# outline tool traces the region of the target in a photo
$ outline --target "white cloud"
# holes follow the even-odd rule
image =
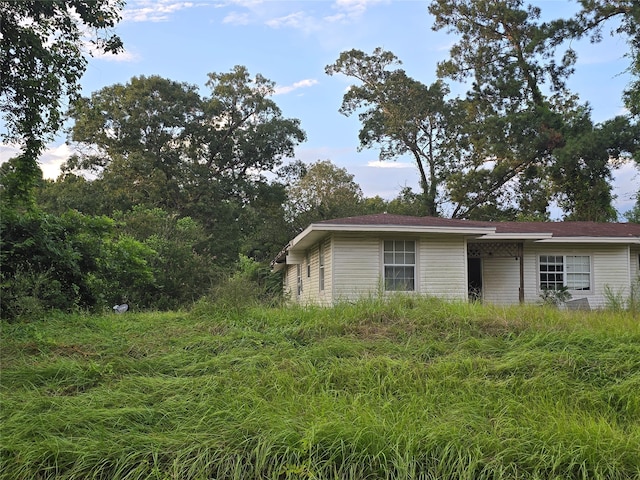
[[[383,161],[378,160],[374,161],[369,161],[367,164],[368,167],[388,169],[397,169],[414,168],[414,164],[395,161]]]
[[[308,33],[321,30],[322,28],[321,22],[301,11],[298,11],[290,14],[265,21],[266,25],[272,28],[291,28],[303,31],[303,32]]]
[[[355,19],[361,16],[365,13],[369,6],[379,3],[385,0],[336,0],[333,6],[333,8],[339,12],[337,15],[325,18],[329,21],[334,21],[346,19]]]
[[[227,24],[236,25],[246,25],[250,23],[250,17],[248,13],[231,12],[223,18],[223,23]]]
[[[43,177],[49,179],[56,179],[60,174],[60,166],[66,161],[75,153],[68,145],[63,143],[59,145],[50,144],[41,155],[38,162],[43,173]],[[9,144],[0,144],[0,164],[20,154],[20,150],[17,145]]]
[[[307,34],[321,32],[330,24],[339,23],[345,24],[359,19],[371,5],[389,1],[387,0],[337,0],[329,7],[336,13],[329,15],[319,15],[306,7],[312,5],[315,10],[318,6],[317,2],[268,2],[256,0],[232,0],[227,3],[219,6],[226,6],[231,5],[246,8],[248,13],[231,12],[222,22],[230,24],[243,25],[255,22],[261,22],[270,27],[276,29],[288,28],[302,31]],[[303,9],[299,9],[302,4]]]
[[[276,86],[274,90],[274,95],[286,94],[301,88],[307,88],[317,84],[319,82],[314,79],[305,79],[298,82],[296,82],[292,85],[286,86]]]
[[[84,49],[90,53],[93,58],[107,61],[118,62],[136,62],[140,60],[140,56],[137,54],[125,49],[117,54],[113,54],[113,53],[95,49],[95,46],[88,40],[84,40]]]
[[[191,2],[184,2],[172,0],[139,0],[132,3],[132,7],[124,9],[123,16],[123,21],[140,22],[161,22],[169,20],[171,14],[184,9],[193,7],[196,5]]]

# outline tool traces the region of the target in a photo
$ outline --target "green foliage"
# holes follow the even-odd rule
[[[2,372],[0,422],[0,478],[9,480],[39,478],[73,479],[226,478],[406,479],[411,478],[519,480],[523,479],[626,480],[637,477],[640,440],[637,423],[640,412],[640,326],[632,314],[604,312],[568,312],[534,306],[511,308],[449,303],[417,297],[397,297],[322,308],[248,308],[236,313],[213,308],[207,312],[91,316],[81,315],[53,316],[46,322],[6,324],[0,332]]]
[[[281,274],[272,272],[268,266],[255,261],[241,254],[236,271],[221,281],[212,288],[207,296],[203,297],[196,305],[193,310],[197,315],[206,315],[219,313],[223,315],[233,314],[237,315],[252,307],[261,306],[273,306],[281,303],[283,298]]]
[[[127,237],[115,237],[114,221],[105,217],[88,217],[71,210],[59,217],[34,210],[22,212],[4,207],[0,216],[1,276],[2,300],[0,310],[2,318],[28,317],[50,309],[69,311],[75,309],[96,309],[120,300],[129,288],[140,288],[154,279],[146,261],[153,251]]]
[[[572,298],[571,294],[567,286],[563,286],[555,289],[543,288],[540,297],[544,305],[547,305],[557,307],[561,305]]]
[[[207,293],[211,287],[217,283],[227,270],[227,266],[222,266],[213,252],[216,239],[207,234],[200,223],[189,217],[179,217],[158,208],[151,210],[139,205],[127,213],[117,212],[115,217],[121,224],[122,231],[155,253],[148,259],[148,268],[153,272],[154,282],[143,282],[127,293],[128,300],[146,308],[164,310],[188,305]]]
[[[631,312],[635,315],[640,309],[640,277],[632,283],[628,292],[617,291],[608,285],[604,286],[605,307],[609,310],[616,312],[627,311]]]
[[[196,87],[156,76],[132,78],[127,84],[107,87],[75,102],[71,110],[73,140],[81,145],[94,145],[93,154],[79,155],[69,160],[65,166],[66,174],[60,181],[69,186],[69,198],[64,204],[110,215],[117,211],[128,212],[138,206],[149,210],[158,208],[177,218],[190,218],[197,222],[209,238],[203,251],[202,242],[194,250],[205,262],[215,257],[214,265],[229,268],[235,263],[241,250],[263,259],[273,256],[289,238],[282,208],[285,198],[282,185],[268,183],[261,173],[274,170],[286,158],[294,155],[294,146],[305,139],[297,119],[287,119],[270,97],[275,84],[260,75],[251,77],[245,67],[238,66],[227,73],[210,73],[207,85],[211,91],[210,97],[202,96]],[[82,194],[87,186],[70,174],[91,170],[98,177],[89,185],[94,201],[90,204]],[[57,208],[56,189],[48,184],[41,194],[53,208]],[[206,279],[188,297],[212,285]],[[159,250],[171,247],[162,243],[162,234],[153,247]],[[162,281],[162,288],[176,290],[166,281]],[[203,279],[197,275],[190,284]]]
[[[359,117],[363,125],[359,134],[361,149],[377,145],[381,146],[380,159],[391,160],[408,153],[413,158],[419,171],[424,203],[423,214],[437,216],[440,204],[443,199],[439,198],[438,188],[445,182],[448,172],[456,170],[458,157],[456,152],[464,141],[459,130],[460,102],[444,100],[449,88],[440,80],[428,86],[409,77],[402,69],[388,70],[391,66],[402,63],[390,52],[377,47],[371,56],[355,49],[341,53],[335,63],[324,68],[328,75],[342,73],[358,81],[360,85],[352,85],[344,96],[340,112],[348,116],[362,109]]]
[[[0,103],[6,129],[2,134],[3,139],[18,143],[23,152],[13,160],[14,167],[11,173],[6,194],[14,203],[30,203],[32,191],[41,175],[37,160],[46,141],[59,130],[63,123],[62,100],[66,97],[75,98],[80,90],[79,81],[86,68],[85,35],[95,35],[91,41],[94,49],[104,52],[118,53],[123,47],[119,37],[109,32],[120,19],[119,11],[125,6],[123,1],[97,0],[90,2],[77,0],[37,1],[23,1],[1,0],[0,5],[2,40],[0,44]]]
[[[434,30],[444,29],[459,36],[449,58],[438,66],[438,75],[460,81],[474,80],[465,100],[468,118],[463,122],[470,142],[465,151],[466,166],[450,176],[447,186],[455,205],[453,216],[482,219],[497,218],[510,219],[523,215],[529,218],[548,218],[550,201],[555,200],[564,211],[566,220],[616,221],[617,214],[612,206],[610,157],[616,159],[624,142],[631,152],[637,151],[637,133],[622,139],[630,131],[627,120],[613,119],[619,127],[626,121],[627,128],[611,128],[606,124],[594,127],[591,121],[589,108],[567,89],[567,80],[573,72],[577,57],[571,46],[570,40],[598,30],[607,19],[621,15],[629,22],[621,31],[637,34],[637,23],[631,20],[634,10],[626,0],[615,2],[583,1],[583,11],[575,18],[541,22],[541,7],[527,5],[521,0],[490,1],[486,0],[452,2],[445,0],[433,0],[428,10],[435,16]]]
[[[346,217],[360,214],[363,195],[360,187],[354,180],[354,176],[348,173],[346,169],[337,167],[329,160],[319,161],[306,166],[300,177],[291,181],[287,188],[288,199],[285,205],[286,218],[292,225],[294,233],[300,232],[311,223],[323,220]]]

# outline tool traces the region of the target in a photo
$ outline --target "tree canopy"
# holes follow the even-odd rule
[[[429,86],[408,77],[402,69],[388,70],[391,66],[401,64],[400,60],[390,52],[378,48],[370,55],[358,50],[351,50],[342,53],[334,64],[327,66],[325,70],[330,75],[341,73],[358,81],[359,85],[352,85],[344,96],[340,112],[346,115],[350,115],[361,109],[365,109],[359,115],[362,126],[359,135],[361,148],[368,148],[380,144],[380,160],[395,159],[405,154],[412,156],[420,174],[420,184],[423,190],[424,214],[437,216],[442,198],[439,188],[445,180],[448,171],[455,169],[457,146],[463,140],[459,129],[460,107],[458,102],[445,100],[445,96],[449,93],[447,86],[439,80]]]
[[[73,100],[79,93],[79,81],[84,73],[87,63],[87,49],[90,45],[95,51],[117,53],[122,50],[122,40],[110,31],[120,19],[120,11],[124,5],[123,0],[95,0],[88,2],[80,0],[62,0],[50,1],[28,0],[24,1],[0,0],[0,35],[2,39],[0,46],[0,107],[7,130],[2,139],[19,144],[22,150],[21,155],[12,161],[13,167],[8,173],[15,178],[6,184],[11,186],[11,191],[5,192],[7,198],[26,202],[40,175],[37,159],[47,141],[60,129],[63,118],[65,98]]]

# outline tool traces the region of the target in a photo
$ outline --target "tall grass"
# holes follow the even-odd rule
[[[504,308],[443,302],[426,298],[400,297],[387,300],[377,299],[327,308],[228,308],[200,303],[189,313],[57,316],[40,323],[2,324],[0,439],[0,479],[449,479],[640,479],[640,327],[632,315],[622,312],[570,312],[534,307]]]

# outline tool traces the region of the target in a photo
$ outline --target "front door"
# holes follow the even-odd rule
[[[472,301],[482,301],[482,263],[481,258],[467,258],[468,276],[468,298]]]

